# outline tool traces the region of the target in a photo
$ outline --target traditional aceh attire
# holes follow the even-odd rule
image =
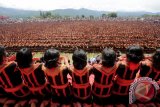
[[[24,87],[23,81],[21,77],[21,73],[17,70],[17,66],[15,62],[9,62],[7,63],[0,68],[0,82],[5,91],[6,92],[11,95],[16,97],[20,97],[22,98],[28,95],[29,94],[29,90],[25,85]]]
[[[122,61],[120,62],[116,72],[116,79],[114,84],[113,93],[114,96],[116,100],[117,98],[117,103],[123,103],[128,104],[129,102],[129,89],[131,84],[134,80],[135,79],[138,72],[140,68],[140,63],[142,62],[140,62],[138,67],[133,70],[130,70],[130,69],[127,63],[127,60]]]
[[[158,81],[160,78],[160,70],[157,70],[152,66],[152,62],[148,60],[144,61],[143,61],[142,65],[141,63],[140,72],[140,76],[143,77],[149,77],[156,81]]]
[[[20,67],[19,69],[22,75],[22,77],[26,86],[29,88],[33,95],[36,95],[33,97],[38,98],[48,98],[50,93],[50,92],[46,79],[44,71],[42,69],[42,64],[38,63],[31,65],[31,67],[22,69]]]
[[[1,64],[0,71],[0,80],[1,90],[1,94],[6,95],[1,97],[3,97],[1,100],[0,98],[2,104],[7,105],[5,104],[10,105],[17,103],[22,104],[22,106],[25,106],[26,103],[30,94],[30,92],[28,88],[23,84],[23,81],[21,77],[21,74],[17,68],[17,66],[15,62],[11,61],[12,62],[8,62],[2,65]],[[4,99],[3,98],[7,98],[6,100]]]
[[[112,104],[111,94],[113,83],[114,78],[116,73],[117,68],[117,64],[116,63],[113,67],[109,68],[106,68],[100,64],[95,64],[93,65],[93,69],[92,71],[95,77],[92,90],[93,95],[94,103],[98,105],[103,105]]]
[[[73,65],[71,67],[70,65],[70,70],[72,71],[71,75],[72,79],[72,85],[73,91],[72,89],[74,98],[73,101],[74,103],[79,102],[83,104],[91,105],[90,104],[92,103],[91,90],[91,86],[89,82],[89,77],[91,73],[91,68],[93,68],[89,65],[87,65],[82,69],[84,70],[79,70],[75,69]]]
[[[54,103],[58,103],[64,105],[62,104],[66,105],[70,105],[71,103],[71,90],[70,83],[68,81],[67,75],[68,75],[70,71],[69,70],[65,65],[60,65],[57,67],[49,69],[44,66],[42,67],[44,72],[45,72],[46,77],[50,85],[52,94],[52,102]]]
[[[152,65],[152,62],[149,60],[145,60],[145,62],[144,60],[142,64],[141,64],[139,76],[142,77],[148,77],[153,79],[151,80],[159,81],[160,79],[160,70],[156,70]],[[157,93],[157,98],[159,102],[160,100],[160,88]]]

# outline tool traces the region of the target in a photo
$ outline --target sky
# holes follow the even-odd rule
[[[160,12],[160,0],[0,0],[0,7],[6,7],[22,9],[27,10],[48,10],[61,9],[72,8],[76,9],[85,8],[95,10],[112,11],[141,11],[156,12]]]

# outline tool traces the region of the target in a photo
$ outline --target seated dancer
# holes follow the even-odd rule
[[[66,65],[60,63],[59,61],[62,61],[62,56],[60,59],[60,54],[58,50],[54,49],[48,49],[44,54],[44,62],[45,64],[43,65],[43,69],[46,75],[48,81],[51,87],[52,97],[52,106],[57,106],[70,107],[71,105],[71,88],[69,83],[68,80],[67,76],[69,73],[70,72]]]
[[[91,107],[92,100],[91,93],[91,86],[89,82],[89,77],[91,73],[91,67],[92,69],[91,65],[87,64],[87,56],[84,50],[80,49],[76,49],[78,50],[75,50],[72,57],[73,63],[73,64],[74,65],[70,66],[70,70],[72,71],[71,75],[72,79],[72,83],[73,93],[74,98],[73,99],[74,107],[78,107],[82,105],[85,107]]]
[[[159,81],[160,77],[160,49],[157,49],[155,53],[153,54],[151,62],[149,59],[148,61],[148,59],[142,62],[140,72],[140,76],[150,77],[151,78],[156,81]]]
[[[12,103],[13,104],[20,100],[24,100],[23,104],[22,103],[22,102],[18,104],[22,104],[21,106],[23,106],[24,102],[26,102],[26,100],[25,100],[30,93],[29,89],[25,86],[24,85],[21,77],[21,73],[17,70],[17,66],[15,62],[13,61],[8,62],[7,59],[6,55],[6,51],[4,47],[2,46],[0,46],[0,94],[6,94],[6,97],[8,97],[12,99],[12,101],[10,100],[5,101],[7,102],[3,102],[5,106],[10,106],[9,103]],[[1,102],[5,100],[0,99],[1,101]]]
[[[149,77],[158,82],[159,85],[160,83],[160,49],[157,49],[155,53],[153,55],[150,61],[149,59],[148,59],[142,62],[140,71],[140,75],[138,76],[143,77]],[[160,89],[157,96],[157,97],[159,100],[160,102]]]
[[[113,92],[116,103],[121,103],[128,104],[129,102],[129,89],[130,85],[134,80],[140,68],[141,62],[141,61],[144,57],[143,53],[143,49],[139,46],[129,46],[131,47],[127,48],[126,56],[126,60],[123,60],[119,62],[119,65],[116,72],[116,76],[114,86]]]
[[[102,63],[100,64],[94,64],[93,67],[92,71],[94,75],[95,78],[94,81],[92,89],[93,97],[93,102],[95,107],[102,106],[102,107],[109,104],[112,104],[111,93],[113,84],[113,80],[115,76],[117,68],[116,59],[116,55],[115,51],[114,51],[111,49],[106,48],[102,51],[101,56],[102,54]]]
[[[31,50],[27,48],[22,48],[21,50],[17,52],[16,56],[16,60],[18,65],[18,69],[20,70],[23,80],[24,80],[24,84],[29,88],[33,95],[32,97],[36,98],[35,99],[35,100],[31,100],[30,103],[35,103],[37,102],[33,102],[37,99],[40,101],[41,100],[47,99],[49,98],[49,94],[50,90],[47,83],[44,71],[42,69],[42,64],[38,63],[34,63]],[[43,105],[43,102],[42,103]]]

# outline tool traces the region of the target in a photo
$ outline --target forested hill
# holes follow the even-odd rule
[[[108,11],[103,11],[91,10],[83,8],[79,9],[62,9],[50,10],[49,13],[50,11],[53,15],[68,16],[80,16],[84,15],[85,16],[89,16],[91,15],[95,17],[101,16],[103,14],[107,14],[110,12]],[[40,15],[40,11],[26,10],[18,9],[10,8],[0,7],[0,16],[18,17],[27,17],[38,16]],[[156,13],[146,12],[142,11],[136,12],[129,12],[119,11],[115,13],[119,14],[117,15],[120,16],[141,16],[145,14],[153,15],[158,14],[160,14],[160,12]]]

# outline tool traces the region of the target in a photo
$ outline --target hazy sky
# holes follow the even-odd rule
[[[23,9],[36,10],[49,10],[58,9],[73,8],[77,9],[82,8],[84,8],[96,10],[115,11],[143,11],[156,12],[160,12],[160,0],[0,0],[0,6],[6,7],[10,7]]]

